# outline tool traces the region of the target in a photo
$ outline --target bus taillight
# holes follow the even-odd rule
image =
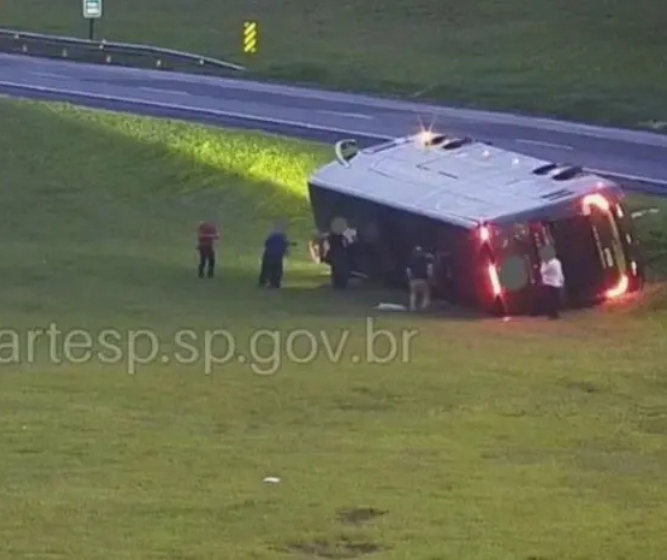
[[[484,243],[488,242],[490,239],[490,231],[488,227],[486,226],[481,226],[478,231],[478,233],[480,240]]]
[[[614,299],[618,298],[622,296],[627,292],[629,285],[629,281],[627,275],[623,274],[620,279],[617,285],[610,289],[606,291],[605,296],[608,299]]]
[[[609,201],[602,195],[598,193],[594,193],[596,194],[591,194],[584,197],[582,203],[584,214],[588,215],[590,214],[591,206],[595,206],[604,212],[609,212],[610,208]]]
[[[490,282],[494,297],[497,297],[501,295],[502,291],[498,273],[496,266],[492,262],[488,266],[488,273]]]

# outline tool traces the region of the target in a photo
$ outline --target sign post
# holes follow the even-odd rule
[[[83,17],[88,20],[89,24],[89,40],[94,40],[94,26],[95,20],[102,17],[102,0],[83,0]]]

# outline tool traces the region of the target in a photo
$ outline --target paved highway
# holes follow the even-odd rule
[[[600,127],[521,116],[466,110],[279,85],[193,75],[82,64],[10,55],[0,55],[0,94],[29,98],[68,101],[75,104],[207,123],[221,126],[258,129],[281,134],[328,142],[353,137],[366,144],[416,131],[422,123],[443,131],[472,136],[511,149],[549,160],[580,165],[620,179],[628,189],[639,190],[667,196],[667,135]]]

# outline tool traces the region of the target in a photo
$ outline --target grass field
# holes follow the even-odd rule
[[[326,279],[306,259],[303,243],[310,231],[303,183],[310,169],[329,158],[329,149],[298,142],[80,110],[66,106],[0,101],[0,157],[1,347],[0,414],[0,558],[312,560],[318,558],[514,560],[661,560],[667,547],[667,379],[665,370],[667,311],[662,297],[566,318],[563,322],[466,320],[368,315],[380,295],[365,290],[342,297],[319,287]],[[189,328],[202,338],[208,328],[230,331],[251,361],[227,363],[207,375],[202,359],[190,364],[153,360],[128,373],[131,330],[150,329],[163,344],[159,355],[172,355],[174,332]],[[274,219],[288,215],[291,235],[300,243],[288,265],[285,289],[279,293],[255,289],[259,243]],[[29,356],[28,330],[55,323],[64,336],[78,327],[94,337],[106,328],[122,334],[121,361],[110,365],[95,357],[72,363],[83,351],[39,339]],[[201,217],[216,217],[223,226],[222,270],[214,281],[196,279],[193,231]],[[368,316],[374,329],[384,328],[397,337],[411,328],[419,332],[389,364],[370,363]],[[309,348],[299,345],[288,355],[287,336],[300,328],[319,336],[318,356],[304,364],[295,363]],[[321,330],[335,345],[342,330],[348,337],[340,360],[328,359]],[[248,345],[260,328],[278,329],[280,346],[266,338],[252,353]],[[658,216],[650,227],[664,232],[664,218]],[[145,344],[136,346],[133,356],[147,357]],[[262,484],[267,475],[281,478],[279,485]],[[372,347],[380,358],[388,348],[379,343]],[[215,344],[210,351],[221,357],[223,348]]]
[[[144,42],[203,53],[244,63],[261,75],[284,80],[317,83],[330,87],[405,95],[476,106],[526,111],[633,126],[648,120],[667,121],[667,35],[663,29],[667,16],[667,3],[653,0],[591,0],[585,3],[572,0],[478,0],[474,2],[459,0],[376,0],[331,2],[327,0],[227,0],[221,3],[210,0],[116,0],[104,5],[105,17],[98,25],[99,35],[110,40]],[[0,25],[87,37],[87,25],[82,18],[80,2],[54,2],[50,0],[6,0],[0,9]],[[244,20],[260,21],[260,53],[245,57],[241,51],[241,31]]]

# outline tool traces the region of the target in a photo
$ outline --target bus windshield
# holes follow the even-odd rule
[[[630,265],[628,261],[629,253],[621,219],[623,215],[622,207],[618,205],[614,206],[606,202],[601,196],[599,202],[586,205],[586,199],[584,199],[584,211],[588,216],[591,229],[595,243],[600,264],[603,271],[605,293],[612,295],[625,291],[622,284],[627,281],[627,275],[630,269]]]
[[[598,193],[582,200],[583,213],[579,215],[556,221],[550,224],[550,230],[563,266],[568,294],[573,303],[582,303],[622,294],[626,291],[627,274],[630,267],[628,250],[624,228],[616,213],[618,206],[614,206]]]

